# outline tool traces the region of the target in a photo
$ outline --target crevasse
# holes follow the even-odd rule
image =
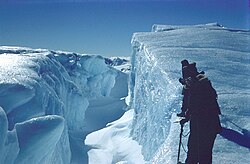
[[[97,129],[89,128],[86,124],[85,115],[90,103],[99,98],[108,97],[112,97],[112,89],[116,89],[116,78],[122,76],[120,72],[113,68],[106,65],[103,57],[96,55],[83,55],[72,53],[38,49],[36,50],[27,48],[13,47],[6,47],[2,46],[0,50],[0,101],[1,127],[0,131],[2,131],[0,143],[0,163],[28,163],[71,163],[73,157],[71,148],[73,149],[75,133],[81,132],[81,135],[76,137],[83,137],[88,133]],[[120,96],[127,96],[124,89],[124,93],[116,94],[113,99],[120,99]]]

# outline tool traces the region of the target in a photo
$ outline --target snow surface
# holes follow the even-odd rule
[[[84,145],[84,140],[87,134],[102,128],[108,123],[118,119],[124,114],[126,106],[125,98],[128,94],[127,80],[128,74],[122,72],[106,64],[103,57],[96,55],[83,55],[69,52],[53,51],[41,49],[33,49],[22,47],[14,47],[0,46],[0,121],[1,125],[0,146],[0,163],[62,163],[88,163],[88,159],[87,155],[88,147]]]
[[[126,112],[120,119],[107,125],[107,127],[96,132],[94,132],[87,136],[85,141],[86,145],[91,145],[91,149],[88,153],[89,159],[90,159],[89,163],[97,164],[98,163],[106,164],[117,163],[144,163],[143,157],[141,153],[140,147],[137,142],[131,139],[130,133],[134,111],[131,109]]]

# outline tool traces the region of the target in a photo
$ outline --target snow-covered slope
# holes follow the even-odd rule
[[[157,25],[152,26],[153,32],[134,33],[132,41],[133,53],[131,60],[132,65],[130,86],[131,94],[131,108],[135,109],[135,116],[132,128],[132,136],[142,147],[142,153],[145,159],[151,163],[175,163],[177,159],[178,143],[180,128],[178,125],[173,124],[175,113],[180,111],[181,99],[181,84],[177,81],[181,74],[181,60],[186,59],[197,63],[198,69],[204,71],[213,84],[218,93],[220,106],[223,114],[221,118],[224,129],[223,133],[217,137],[214,149],[214,164],[225,163],[250,163],[249,142],[250,137],[245,134],[250,131],[250,112],[249,108],[250,90],[250,80],[249,76],[250,64],[250,31],[227,29],[215,23],[211,24],[192,26],[179,26]],[[245,143],[240,143],[234,140],[232,135],[239,136],[243,139]],[[186,155],[182,150],[181,160],[185,159]],[[227,129],[231,129],[232,134],[227,133]],[[247,130],[242,135],[242,129]],[[187,141],[184,139],[184,146]],[[237,124],[237,127],[231,123]],[[188,132],[187,126],[185,131]]]
[[[93,55],[82,55],[74,53],[36,49],[16,47],[9,47],[1,46],[0,51],[0,121],[1,125],[0,130],[0,163],[66,163],[87,163],[88,159],[86,153],[88,149],[84,146],[83,141],[87,134],[102,128],[109,122],[113,121],[121,117],[124,112],[123,108],[127,106],[124,99],[120,99],[128,95],[127,86],[127,74],[121,72],[106,64],[104,57]]]

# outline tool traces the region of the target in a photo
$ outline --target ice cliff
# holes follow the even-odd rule
[[[96,55],[83,55],[74,53],[16,47],[10,47],[0,46],[0,126],[0,163],[63,163],[67,164],[72,163],[87,163],[87,149],[84,145],[84,139],[88,133],[100,129],[108,123],[117,119],[125,112],[121,109],[126,107],[125,100],[119,100],[127,95],[127,75],[106,64],[103,57]],[[101,114],[110,111],[112,118]],[[113,110],[112,106],[114,103],[117,108]],[[94,120],[98,118],[99,122]]]
[[[223,126],[227,128],[231,128],[239,132],[242,129],[250,130],[250,124],[248,120],[250,119],[249,107],[250,91],[250,80],[249,76],[250,64],[250,32],[246,30],[238,30],[226,28],[216,23],[202,25],[188,26],[154,25],[151,32],[134,33],[132,40],[133,53],[131,59],[132,64],[130,81],[131,101],[130,105],[135,111],[135,116],[133,122],[131,135],[142,147],[142,153],[146,161],[150,161],[150,163],[176,163],[178,142],[180,127],[173,123],[177,111],[180,112],[181,102],[181,84],[177,81],[181,76],[181,66],[180,61],[187,59],[192,62],[196,62],[199,71],[204,71],[213,84],[219,95],[219,102],[223,114],[221,118]],[[249,148],[241,146],[218,135],[215,145],[214,152],[214,163],[245,163],[249,163]],[[182,160],[184,160],[186,155],[182,152]],[[238,128],[231,124],[230,121],[238,125]],[[188,142],[184,140],[184,145]],[[187,127],[186,132],[189,132]]]

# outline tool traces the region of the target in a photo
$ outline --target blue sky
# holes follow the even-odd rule
[[[216,22],[230,28],[245,29],[250,29],[249,14],[250,5],[248,0],[150,0],[116,0],[109,1],[101,0],[88,1],[86,0],[0,0],[0,45],[7,45],[22,46],[34,48],[45,48],[49,49],[71,51],[80,53],[99,54],[105,56],[130,56],[132,51],[130,43],[133,32],[139,32],[150,31],[153,24],[185,25],[200,24]]]

